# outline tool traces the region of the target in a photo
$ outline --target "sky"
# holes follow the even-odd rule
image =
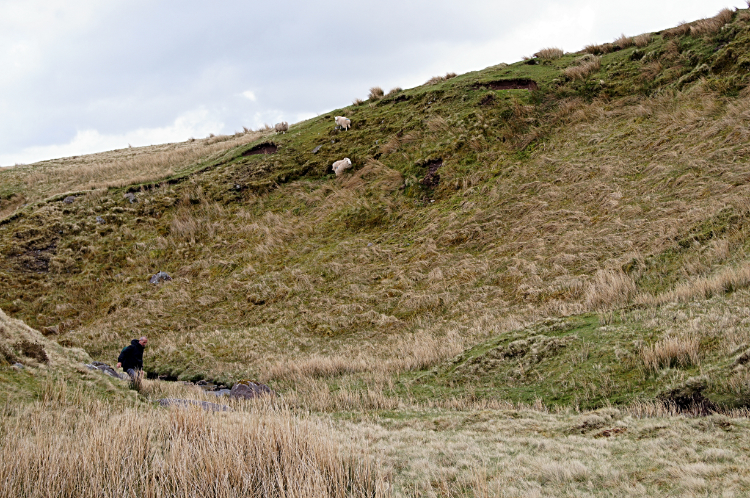
[[[180,141],[253,128],[285,120],[294,123],[350,104],[356,98],[365,99],[372,86],[411,88],[446,72],[466,73],[503,62],[511,63],[548,46],[576,52],[588,44],[612,41],[622,34],[633,35],[669,28],[686,21],[712,16],[725,7],[748,8],[745,0],[525,0],[448,0],[312,1],[260,2],[253,0],[196,1],[192,0],[0,0],[0,165],[6,166],[128,147]]]

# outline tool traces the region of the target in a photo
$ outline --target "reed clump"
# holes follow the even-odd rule
[[[0,420],[0,495],[34,497],[162,496],[281,497],[351,497],[386,496],[386,484],[377,467],[364,451],[345,449],[329,428],[318,422],[303,419],[282,408],[257,405],[253,411],[211,412],[186,408],[152,409],[119,408],[100,402],[87,402],[85,407],[67,406],[50,410],[38,405],[30,405],[15,416]]]

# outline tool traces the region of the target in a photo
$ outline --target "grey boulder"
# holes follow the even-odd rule
[[[159,404],[164,407],[172,407],[189,408],[195,406],[203,409],[207,411],[217,412],[220,411],[233,411],[229,406],[202,401],[171,398],[159,399]]]
[[[251,399],[259,397],[263,395],[272,395],[276,393],[266,385],[251,381],[245,380],[239,382],[233,386],[229,394],[230,398],[239,399]]]
[[[89,364],[85,364],[86,367],[92,370],[97,370],[105,374],[118,379],[124,379],[116,370],[106,363],[96,361]]]
[[[165,281],[171,281],[172,277],[167,273],[162,271],[159,271],[159,272],[155,274],[150,278],[149,282],[152,284],[158,284]]]

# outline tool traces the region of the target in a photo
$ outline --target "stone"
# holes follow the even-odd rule
[[[134,193],[130,192],[129,192],[125,194],[124,193],[124,198],[128,199],[131,204],[137,203],[138,201]]]
[[[195,406],[199,407],[207,411],[217,412],[220,411],[233,411],[229,406],[202,401],[171,398],[159,399],[159,404],[164,407],[172,407],[189,408]]]
[[[152,284],[158,284],[165,281],[171,281],[172,277],[167,273],[162,271],[159,271],[159,272],[151,277],[149,281]]]
[[[23,364],[19,363],[15,363],[11,366],[14,368],[20,370],[25,369],[25,367]]]
[[[217,389],[219,390],[209,391],[205,391],[206,394],[209,394],[214,395],[218,397],[227,396],[231,396],[231,390],[227,389]]]
[[[318,145],[312,150],[312,154],[316,154],[321,150],[322,146],[323,145]]]
[[[101,216],[97,216],[96,219],[96,223],[100,224],[104,224],[107,222]]]
[[[235,384],[230,391],[230,398],[237,399],[251,399],[259,397],[263,395],[272,395],[276,393],[266,385],[247,380],[243,380]]]
[[[59,334],[59,327],[57,326],[52,326],[50,327],[45,327],[41,329],[41,331],[44,336],[55,335]]]
[[[92,370],[97,370],[105,374],[118,379],[122,379],[126,376],[120,374],[113,368],[109,365],[102,362],[95,361],[90,364],[83,364],[88,368]]]
[[[67,204],[71,204],[75,202],[76,198],[73,196],[69,196],[65,198],[64,197],[63,202]]]

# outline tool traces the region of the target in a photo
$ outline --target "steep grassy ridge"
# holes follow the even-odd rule
[[[304,364],[312,377],[371,372],[390,374],[435,367],[433,387],[406,377],[394,387],[418,396],[440,395],[444,386],[488,378],[487,397],[500,394],[516,400],[591,406],[655,395],[699,372],[695,362],[658,364],[654,373],[640,354],[669,335],[665,328],[637,317],[635,327],[609,328],[607,311],[636,304],[649,309],[680,284],[684,301],[746,286],[741,268],[746,261],[748,207],[750,94],[746,91],[750,30],[747,11],[740,11],[707,29],[646,35],[645,42],[589,49],[602,55],[568,54],[553,60],[537,59],[494,67],[385,96],[292,126],[288,133],[238,146],[165,179],[79,194],[71,205],[55,197],[0,224],[0,308],[58,336],[59,343],[85,348],[95,358],[111,361],[129,338],[148,333],[153,343],[147,362],[149,371],[184,378],[208,377],[229,381],[251,375],[282,383]],[[581,359],[584,351],[614,349],[599,361],[582,360],[577,373],[555,371],[562,363],[553,359],[534,387],[502,364],[461,376],[455,369],[494,348],[538,336],[539,320],[600,311],[602,319],[583,314],[567,335],[536,339],[543,348]],[[697,343],[704,370],[725,368],[735,350],[722,335]],[[336,179],[331,173],[330,163],[347,156],[355,167]],[[169,271],[176,279],[156,287],[147,281],[157,270]],[[354,121],[351,131],[333,130],[334,115],[346,115]],[[275,154],[254,154],[262,143],[273,143]],[[440,363],[475,345],[451,367]],[[714,399],[743,405],[742,397],[723,398],[717,388]],[[745,324],[739,323],[738,338],[750,337]],[[138,196],[135,205],[122,196],[128,191]],[[597,370],[611,367],[609,383]]]
[[[12,168],[0,168],[0,219],[7,217],[20,208],[54,196],[107,187],[129,185],[134,182],[159,180],[175,174],[183,174],[229,149],[256,139],[264,133],[246,131],[230,136],[213,136],[200,140],[191,140],[187,142],[123,149],[88,155],[49,160],[31,165],[18,165]]]

